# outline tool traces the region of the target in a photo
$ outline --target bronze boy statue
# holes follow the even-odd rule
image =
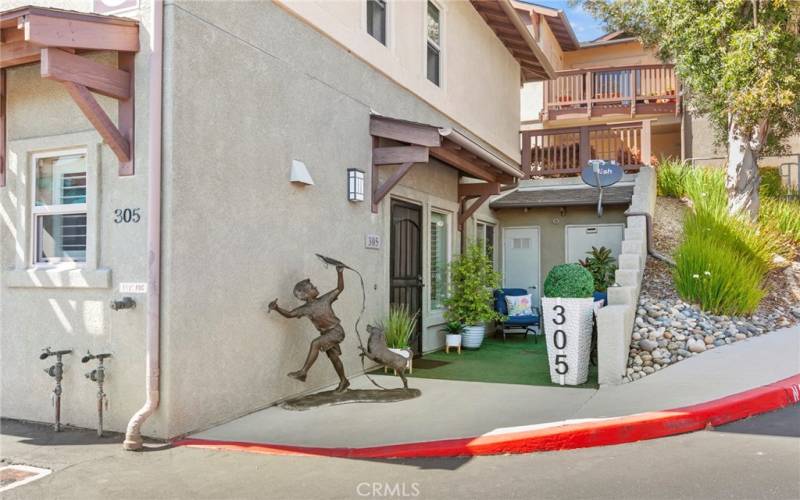
[[[283,309],[277,305],[277,298],[268,305],[269,311],[274,310],[287,318],[308,317],[321,335],[312,341],[306,361],[300,370],[289,373],[288,376],[305,382],[308,371],[317,359],[319,351],[325,351],[338,375],[340,382],[335,392],[344,392],[350,384],[345,375],[341,358],[341,349],[339,344],[345,339],[345,333],[339,321],[332,308],[332,304],[344,289],[343,266],[337,264],[338,282],[337,287],[320,297],[317,289],[308,278],[296,284],[293,292],[296,298],[307,303],[289,311]]]

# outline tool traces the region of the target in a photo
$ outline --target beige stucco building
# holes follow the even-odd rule
[[[525,83],[521,93],[521,111],[522,129],[532,133],[531,149],[563,148],[576,140],[582,127],[610,126],[617,131],[648,126],[650,134],[638,134],[634,140],[623,138],[620,149],[630,149],[642,157],[645,149],[637,141],[649,136],[650,161],[666,158],[682,159],[699,165],[725,165],[726,148],[716,143],[712,126],[705,117],[697,115],[681,99],[681,87],[672,66],[659,58],[653,48],[644,47],[638,39],[623,32],[610,33],[590,42],[578,42],[563,11],[514,0],[514,5],[521,17],[528,19],[541,40],[548,41],[548,56],[557,72],[556,78],[546,81]],[[787,140],[786,156],[763,156],[759,163],[764,166],[784,166],[785,178],[791,173],[793,182],[797,182],[800,153],[800,135]],[[593,155],[630,163],[630,157],[623,158],[615,150],[599,145],[606,138],[598,131],[588,140]],[[534,150],[533,168],[562,170],[573,166],[572,158],[537,158]],[[543,130],[551,131],[545,136],[540,135]],[[644,160],[639,159],[632,166]]]
[[[5,3],[2,18],[4,166],[0,200],[0,316],[2,363],[2,416],[50,422],[53,379],[41,372],[52,363],[38,358],[42,348],[66,349],[61,416],[63,423],[92,428],[96,421],[96,385],[82,376],[92,366],[79,363],[84,352],[108,352],[105,427],[118,432],[145,421],[142,434],[166,438],[209,426],[337,380],[323,356],[303,384],[285,375],[300,366],[314,334],[308,323],[267,314],[266,303],[275,298],[286,308],[298,303],[290,291],[296,282],[309,276],[323,292],[335,286],[336,272],[323,266],[316,253],[344,260],[366,277],[366,322],[381,320],[392,302],[406,302],[422,314],[416,350],[424,353],[442,347],[444,269],[468,238],[498,239],[497,218],[481,197],[520,179],[519,118],[521,82],[552,77],[553,67],[509,2],[420,1],[416,2],[200,2],[131,0],[113,10],[101,0],[73,0],[26,8],[25,2]],[[352,328],[362,306],[357,275],[348,272],[336,310],[349,331],[342,345],[344,368],[352,376],[362,371]],[[360,194],[349,193],[349,176],[363,176]],[[136,304],[126,309],[125,296]]]

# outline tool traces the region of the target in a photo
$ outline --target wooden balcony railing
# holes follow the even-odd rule
[[[566,128],[522,131],[522,167],[528,176],[572,175],[580,172],[590,159],[614,160],[626,170],[637,170],[642,166],[651,163],[651,133],[650,120],[612,125],[600,125]]]
[[[636,115],[673,113],[677,115],[680,111],[680,98],[678,90],[678,84],[673,65],[642,65],[602,68],[587,70],[559,71],[556,79],[544,82],[544,105],[541,118],[545,121],[554,119],[577,118],[618,114]]]

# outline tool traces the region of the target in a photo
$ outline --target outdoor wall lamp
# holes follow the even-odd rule
[[[290,182],[300,185],[314,185],[314,182],[304,162],[294,159],[292,162],[290,174]]]
[[[347,169],[348,189],[348,200],[352,202],[364,202],[364,180],[365,176],[364,171],[354,168]]]

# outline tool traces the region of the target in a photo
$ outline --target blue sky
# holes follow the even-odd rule
[[[578,40],[582,42],[592,40],[604,34],[601,24],[585,12],[580,6],[572,7],[568,4],[567,0],[522,0],[523,2],[532,3],[552,8],[563,10],[570,22]]]

